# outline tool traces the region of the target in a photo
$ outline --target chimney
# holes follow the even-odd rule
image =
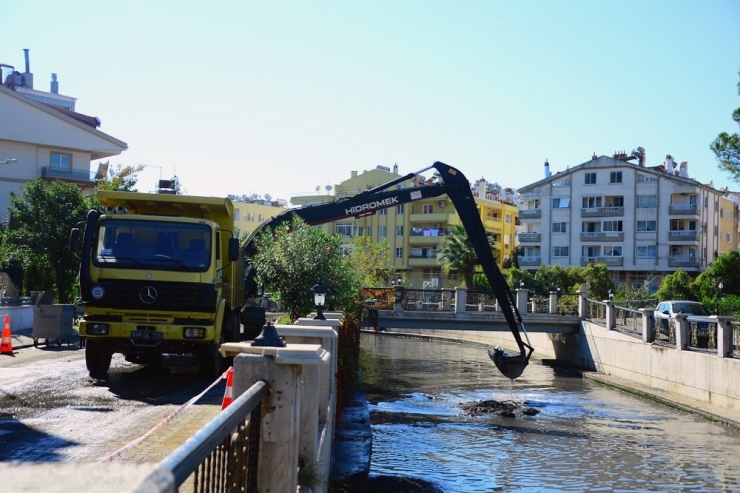
[[[52,78],[50,86],[50,92],[54,94],[58,94],[58,89],[57,74],[53,73],[51,75]]]
[[[393,174],[398,175],[398,167],[397,163],[394,163],[393,170]]]
[[[547,159],[546,160],[544,164],[544,176],[545,178],[549,178],[550,176],[549,163]]]
[[[24,49],[25,59],[25,71],[21,78],[22,82],[22,86],[33,90],[33,75],[30,71],[29,49]]]
[[[644,167],[645,163],[645,149],[640,146],[636,148],[639,154],[638,159],[638,165]]]
[[[674,163],[673,159],[671,155],[666,155],[666,158],[664,162],[664,166],[667,173],[672,174],[674,173]]]
[[[356,178],[357,176],[357,171],[351,171],[351,178]]]
[[[688,171],[687,169],[688,163],[684,161],[685,162],[681,162],[679,170],[679,176],[686,178],[688,178]]]

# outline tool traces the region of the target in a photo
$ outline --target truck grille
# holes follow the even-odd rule
[[[96,300],[91,297],[88,290],[83,293],[83,300],[90,306],[123,309],[160,310],[165,311],[214,312],[216,308],[216,290],[215,285],[186,283],[108,280],[100,280],[97,284],[101,285],[105,290],[106,295],[102,300]],[[156,293],[155,299],[141,295],[148,288],[153,288],[152,293]],[[142,298],[150,302],[145,303]]]

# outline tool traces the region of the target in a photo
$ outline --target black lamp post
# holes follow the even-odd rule
[[[614,294],[613,294],[612,290],[609,290],[608,293],[609,300],[612,301],[613,299]]]
[[[324,285],[320,278],[319,278],[316,284],[312,288],[314,295],[314,302],[317,314],[313,319],[320,320],[326,320],[323,314],[323,310],[325,309],[326,293],[328,292],[328,288]]]

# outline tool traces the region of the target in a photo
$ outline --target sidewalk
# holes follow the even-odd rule
[[[11,326],[11,337],[13,350],[15,350],[34,346],[33,332],[33,328],[19,329],[13,329]],[[71,340],[71,345],[79,345],[79,336],[75,330]],[[39,341],[39,345],[43,345],[47,339],[41,338]],[[56,344],[55,340],[52,344]]]

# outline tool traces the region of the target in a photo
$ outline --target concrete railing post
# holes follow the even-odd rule
[[[616,310],[614,302],[612,300],[608,300],[605,302],[606,306],[606,326],[607,330],[614,330],[616,327]]]
[[[652,343],[655,339],[655,328],[654,309],[640,308],[639,310],[642,315],[642,341],[645,343]]]
[[[588,314],[588,289],[582,285],[579,290],[578,295],[579,295],[578,300],[578,314],[580,318],[585,319]]]
[[[234,356],[234,399],[242,394],[257,380],[266,380],[269,385],[269,393],[262,402],[263,413],[261,426],[257,478],[258,492],[296,491],[298,478],[299,450],[302,428],[306,424],[303,418],[305,413],[314,421],[318,419],[317,399],[312,399],[310,394],[318,394],[319,386],[316,377],[307,383],[304,373],[304,366],[327,364],[326,353],[318,344],[288,344],[284,347],[252,346],[248,343],[227,343],[220,346],[223,356]],[[313,409],[306,409],[305,403],[313,403]]]
[[[558,294],[560,294],[556,291],[550,291],[549,296],[549,313],[552,314],[557,314],[558,312]]]
[[[529,290],[525,288],[517,288],[516,291],[516,304],[517,308],[521,315],[526,315],[528,311],[527,309],[528,301],[528,294]]]
[[[679,350],[683,350],[687,348],[688,344],[689,329],[688,327],[687,314],[679,313],[674,316],[676,325],[675,332],[676,348]]]
[[[465,313],[466,309],[466,297],[467,289],[464,287],[455,287],[455,313]]]
[[[730,356],[733,351],[733,329],[732,322],[734,318],[727,316],[717,316],[718,321],[717,326],[717,339],[716,344],[718,357],[722,358]]]

